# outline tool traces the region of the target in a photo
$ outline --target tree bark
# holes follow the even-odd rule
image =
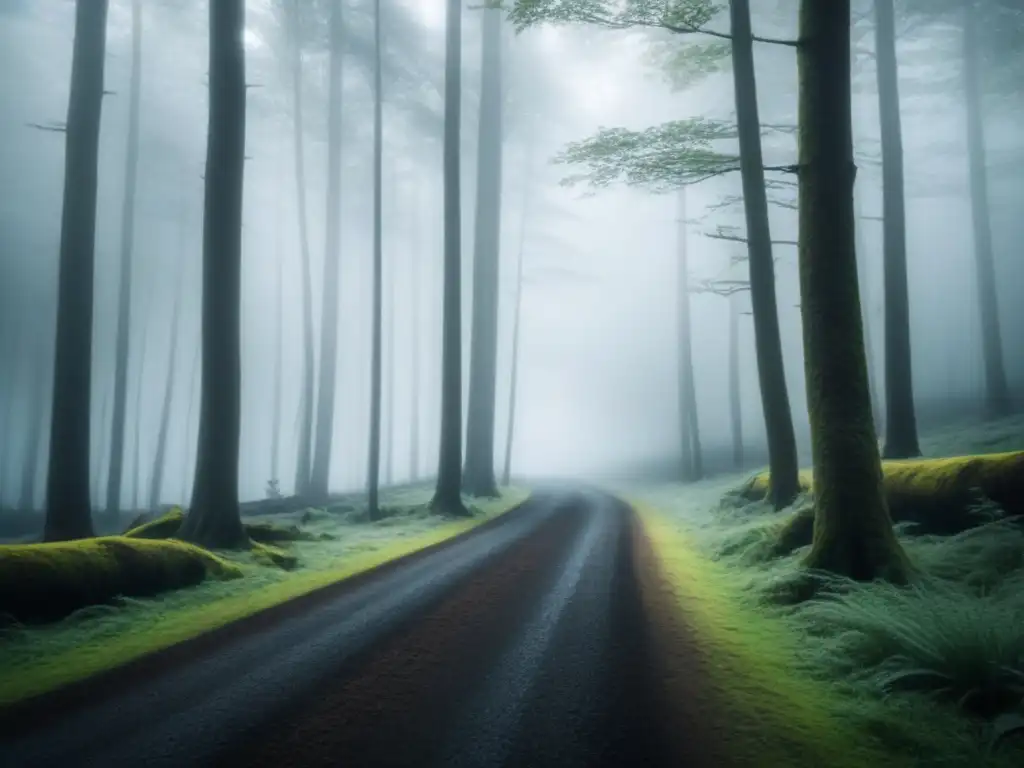
[[[471,495],[479,497],[499,497],[494,468],[495,414],[499,292],[502,165],[502,93],[501,48],[502,10],[494,8],[482,10],[481,83],[478,147],[471,339],[464,488]]]
[[[66,135],[65,170],[60,250],[51,419],[44,538],[48,542],[93,536],[89,471],[92,344],[94,304],[95,238],[98,168],[98,148],[104,84],[107,0],[78,0],[77,5]]]
[[[167,458],[167,446],[176,374],[176,362],[180,330],[180,310],[183,297],[183,278],[184,270],[179,266],[177,270],[177,283],[172,314],[170,348],[168,356],[167,372],[154,460],[150,481],[148,508],[153,511],[159,507]],[[184,258],[184,233],[186,228],[184,220],[182,226],[182,242],[181,253]]]
[[[309,240],[304,155],[303,87],[301,33],[301,0],[294,0],[292,8],[295,42],[293,53],[292,74],[295,168],[298,222],[302,276],[303,354],[302,387],[300,401],[300,421],[294,493],[299,497],[308,496],[312,459],[312,439],[315,397],[314,390],[315,375],[312,285],[312,271]]]
[[[469,514],[461,499],[462,431],[461,276],[461,209],[460,155],[461,85],[461,0],[447,0],[443,175],[444,183],[444,241],[441,397],[441,417],[437,483],[431,507],[442,514],[465,516]]]
[[[201,344],[195,347],[189,375],[189,390],[184,433],[185,434],[182,470],[181,497],[183,505],[189,496],[188,488],[189,468],[194,466],[194,454],[196,450],[196,439],[193,435],[193,419],[196,391],[200,376],[200,358]]]
[[[982,94],[984,87],[980,73],[980,57],[975,0],[965,0],[964,7],[963,51],[969,176],[975,257],[985,377],[985,406],[989,417],[1002,417],[1012,412],[1012,403],[1006,378],[998,303],[998,295],[992,241]]]
[[[904,582],[909,565],[893,531],[883,487],[881,465],[871,416],[854,244],[853,192],[856,169],[853,157],[851,97],[850,0],[805,0],[801,3],[798,57],[799,87],[799,253],[806,381],[814,464],[815,511],[813,541],[805,565],[861,580],[881,578]]]
[[[309,492],[312,499],[324,500],[328,498],[335,414],[340,263],[341,185],[342,70],[343,54],[342,0],[333,0],[330,15],[330,44],[328,100],[328,143],[326,224],[320,358],[318,405],[315,426],[315,440]]]
[[[747,233],[750,286],[758,376],[769,451],[769,465],[771,480],[769,499],[776,509],[789,506],[799,493],[799,463],[785,372],[777,303],[775,277],[760,131],[749,0],[730,0],[734,84],[740,152],[740,165]]]
[[[906,247],[903,156],[893,0],[875,0],[876,65],[880,117],[883,187],[884,280],[885,312],[886,437],[883,456],[895,459],[920,455],[917,433],[912,381],[911,346]]]
[[[382,120],[381,7],[381,0],[374,0],[374,61],[373,194],[373,250],[371,394],[368,475],[368,514],[371,521],[380,517],[379,498],[381,443],[382,316],[383,247],[382,236],[383,129]]]
[[[732,438],[732,456],[734,468],[741,469],[744,465],[744,447],[742,409],[739,340],[739,328],[740,320],[739,297],[736,293],[728,297],[729,305],[729,384],[730,418]]]
[[[195,475],[191,508],[179,531],[180,538],[211,548],[241,548],[249,543],[240,519],[238,489],[240,434],[241,357],[240,340],[241,248],[246,115],[245,52],[243,42],[245,18],[244,0],[218,0],[209,5],[209,120],[206,164],[203,233],[202,353],[200,412]]]
[[[702,453],[700,443],[692,354],[691,317],[688,273],[686,188],[681,187],[678,194],[679,208],[678,230],[677,289],[679,375],[679,406],[682,476],[684,480],[693,481],[701,478],[703,474]]]

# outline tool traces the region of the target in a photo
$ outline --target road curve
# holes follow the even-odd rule
[[[597,491],[544,490],[517,509],[445,545],[180,646],[121,671],[0,714],[0,766],[148,766],[398,766],[472,768],[488,766],[579,767],[684,765],[669,753],[666,723],[635,573],[632,512],[625,504]]]

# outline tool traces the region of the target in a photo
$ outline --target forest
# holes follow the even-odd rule
[[[378,605],[367,645],[407,660],[449,601],[495,628],[533,604],[553,627],[536,668],[563,670],[568,689],[595,675],[564,661],[592,630],[611,648],[642,648],[655,704],[636,703],[664,732],[665,750],[702,766],[1016,766],[1024,760],[1024,348],[1024,257],[1024,5],[1010,0],[11,0],[0,4],[0,620],[0,734],[41,717],[39,743],[59,741],[64,700],[118,687],[134,664],[173,664],[198,681],[206,649],[311,621],[340,638],[359,622],[344,606],[350,592]],[[295,673],[295,700],[333,696],[354,714],[332,755],[396,756],[349,679],[331,688],[312,671],[358,664],[315,648],[307,632],[309,681]],[[516,723],[451,714],[453,734],[551,720],[534,741],[569,744],[566,702],[537,682]],[[503,670],[506,644],[536,631],[526,618],[492,641],[453,636],[452,649],[480,646],[480,661],[452,654],[453,701],[472,700],[484,669]],[[450,727],[423,702],[403,746],[433,765],[462,765],[415,740]],[[540,766],[515,736],[488,764]],[[275,734],[254,765],[309,747]],[[618,685],[628,661],[594,652],[593,668]],[[254,696],[251,729],[280,717],[269,693],[265,711]],[[426,671],[408,676],[426,703],[434,694]],[[181,747],[191,764],[206,747],[199,737]],[[329,717],[311,707],[289,729]],[[579,764],[617,766],[610,750]]]

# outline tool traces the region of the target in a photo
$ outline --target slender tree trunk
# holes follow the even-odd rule
[[[813,542],[805,564],[860,580],[880,578],[904,581],[909,565],[894,534],[883,489],[880,459],[871,417],[854,244],[853,192],[856,169],[853,157],[851,95],[850,0],[805,0],[801,3],[798,57],[799,88],[799,253],[806,381],[814,463],[815,516]]]
[[[523,281],[523,269],[533,167],[533,141],[528,137],[526,145],[528,150],[524,168],[523,197],[521,207],[519,245],[516,262],[515,299],[513,314],[510,371],[510,382],[507,427],[502,482],[505,487],[510,486],[512,457],[515,433],[521,325],[521,312]]]
[[[374,1],[374,89],[373,170],[374,174],[373,201],[373,255],[371,385],[371,396],[368,477],[368,513],[371,521],[380,517],[379,499],[381,439],[382,315],[382,292],[383,270],[382,212],[383,151],[381,37],[381,0]]]
[[[420,452],[420,396],[421,362],[420,357],[421,349],[421,278],[422,272],[421,265],[422,247],[420,227],[420,208],[418,204],[412,213],[414,229],[412,246],[409,251],[412,260],[411,267],[411,294],[410,311],[411,323],[410,332],[412,361],[411,362],[410,459],[410,480],[416,482],[419,478]]]
[[[1005,416],[1012,411],[1012,405],[1005,370],[992,239],[982,98],[983,88],[980,72],[980,44],[978,38],[976,0],[966,0],[964,6],[963,54],[970,192],[982,342],[985,376],[985,404],[989,417]]]
[[[315,425],[315,440],[310,485],[310,497],[322,501],[328,498],[335,415],[340,255],[341,188],[342,59],[343,55],[342,0],[333,0],[330,15],[330,65],[328,99],[328,139],[326,227],[323,288],[321,314],[322,318],[317,415]]]
[[[297,198],[297,207],[302,276],[303,351],[302,389],[300,399],[300,420],[295,482],[295,495],[308,496],[312,459],[312,437],[315,399],[314,388],[315,373],[312,284],[312,271],[309,240],[304,155],[303,86],[301,33],[301,0],[293,0],[292,17],[296,42],[293,53],[292,73],[295,167]]]
[[[503,125],[502,119],[501,35],[503,11],[496,8],[482,11],[481,86],[478,150],[471,339],[464,487],[469,494],[480,497],[499,497],[494,468],[495,412],[498,326]]]
[[[112,392],[109,387],[104,387],[103,398],[100,414],[98,433],[96,443],[96,469],[94,473],[96,498],[95,505],[97,509],[103,508],[106,500],[103,496],[105,485],[102,480],[109,465],[110,435],[110,411]]]
[[[390,263],[386,272],[382,272],[382,281],[386,282],[387,298],[382,307],[382,327],[386,326],[386,339],[382,348],[386,359],[382,367],[382,372],[384,392],[382,400],[383,413],[382,420],[382,428],[384,432],[382,443],[383,476],[385,487],[393,484],[395,428],[394,417],[395,409],[394,396],[395,374],[395,284],[397,279],[394,249],[391,249]],[[396,195],[395,177],[393,171],[390,175],[392,195]]]
[[[906,246],[902,135],[898,86],[893,0],[875,0],[877,77],[881,134],[883,189],[884,274],[885,315],[886,435],[884,454],[887,458],[906,458],[919,455],[912,381],[911,347]]]
[[[93,332],[95,240],[99,139],[104,83],[107,0],[79,0],[76,4],[76,18],[66,135],[64,190],[60,247],[54,377],[44,533],[45,541],[67,540],[92,536],[89,469],[92,343]]]
[[[284,299],[283,294],[283,250],[280,237],[281,229],[279,217],[276,263],[276,306],[274,382],[270,465],[270,479],[279,483],[280,443],[282,412],[283,350]]]
[[[176,362],[180,330],[180,311],[184,289],[183,278],[184,270],[179,267],[175,297],[172,314],[170,348],[168,358],[167,373],[154,461],[150,481],[148,508],[153,511],[159,507],[167,458],[167,445],[176,374]],[[185,221],[182,225],[182,243],[181,252],[184,257],[184,242]]]
[[[862,207],[859,203],[859,186],[855,186],[854,199],[855,225],[855,244],[857,256],[858,272],[862,310],[862,320],[864,331],[864,339],[873,421],[877,433],[882,433],[885,424],[884,409],[881,402],[881,393],[885,390],[879,383],[873,340],[872,316],[873,296],[870,286],[871,282],[868,267],[868,249],[863,233],[861,214]]]
[[[142,22],[142,0],[132,0],[132,57],[129,99],[129,118],[121,218],[120,266],[117,329],[115,353],[113,419],[111,455],[107,480],[106,516],[115,520],[120,512],[125,459],[128,367],[129,363],[129,340],[131,333],[131,319],[133,259],[136,189],[138,172],[141,86]]]
[[[210,94],[203,232],[202,352],[200,414],[195,477],[191,508],[180,530],[180,538],[211,548],[244,547],[249,541],[240,519],[238,490],[241,370],[240,327],[241,251],[246,108],[245,52],[243,42],[245,19],[244,0],[218,0],[209,5],[210,66],[209,70]]]
[[[133,513],[140,509],[139,505],[141,480],[141,446],[142,396],[144,389],[144,374],[147,356],[149,329],[148,313],[142,316],[142,333],[135,395],[133,433],[133,460],[131,476],[132,485],[131,504],[131,509]]]
[[[728,297],[729,305],[729,386],[730,418],[732,437],[732,454],[733,464],[736,469],[741,469],[744,465],[744,446],[742,414],[741,382],[739,344],[739,327],[740,319],[739,296],[735,294]]]
[[[36,489],[39,467],[43,431],[47,428],[46,419],[46,366],[42,354],[36,359],[32,386],[31,405],[22,471],[18,508],[24,511],[35,510]]]
[[[462,421],[461,227],[460,141],[461,97],[461,0],[447,0],[444,139],[443,175],[444,181],[444,244],[441,398],[441,419],[437,484],[431,507],[442,513],[463,516],[470,514],[461,499]]]
[[[769,498],[776,509],[788,506],[799,493],[799,463],[785,372],[776,293],[775,276],[761,142],[749,0],[731,0],[732,53],[742,181],[748,245],[748,258],[755,345],[760,391],[769,452],[770,487]]]
[[[686,188],[681,187],[678,194],[679,205],[678,254],[678,293],[677,297],[679,366],[679,405],[682,471],[684,479],[693,481],[701,478],[703,474],[702,455],[699,437],[699,430],[692,356],[691,318],[688,273]]]
[[[189,497],[189,469],[195,466],[196,439],[193,428],[194,418],[193,420],[196,391],[200,381],[200,344],[195,347],[189,375],[189,390],[185,424],[184,429],[184,451],[182,457],[181,499],[183,506]]]

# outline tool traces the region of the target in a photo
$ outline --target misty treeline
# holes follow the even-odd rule
[[[894,535],[882,484],[881,457],[899,459],[920,455],[913,385],[911,324],[908,292],[906,194],[901,114],[911,102],[901,95],[901,65],[916,72],[910,89],[951,97],[965,127],[965,149],[944,152],[935,165],[964,164],[968,183],[977,295],[964,290],[960,300],[979,312],[985,415],[1001,418],[1014,408],[1005,367],[994,252],[985,129],[989,106],[996,96],[1019,103],[1024,92],[1024,8],[1012,0],[813,0],[769,2],[689,0],[519,0],[510,4],[512,21],[520,28],[549,23],[645,31],[650,37],[651,57],[676,91],[685,92],[704,80],[731,72],[734,113],[724,119],[704,114],[639,131],[613,127],[569,146],[558,160],[584,169],[566,181],[602,187],[620,183],[679,195],[679,412],[683,477],[698,478],[702,471],[691,345],[690,291],[721,295],[731,303],[728,359],[734,462],[743,467],[743,429],[739,404],[737,332],[744,295],[749,302],[770,469],[769,499],[777,509],[790,505],[800,492],[798,454],[784,365],[775,272],[780,249],[797,248],[806,394],[811,436],[815,502],[814,538],[805,564],[862,579],[904,580],[910,567]],[[726,194],[710,215],[742,207],[742,225],[718,224],[707,236],[743,245],[720,275],[693,285],[687,274],[687,186],[739,174],[740,193]],[[787,114],[762,118],[758,89],[758,49],[773,48],[794,59],[796,102]],[[854,96],[866,89],[876,98],[877,124],[871,136],[854,138]],[[880,166],[882,211],[868,215],[857,202],[866,167]],[[798,216],[797,240],[772,240],[772,208]],[[875,318],[867,271],[882,272],[881,329]],[[883,248],[876,254],[865,246],[867,220],[881,224]],[[947,354],[963,355],[956,339]]]

